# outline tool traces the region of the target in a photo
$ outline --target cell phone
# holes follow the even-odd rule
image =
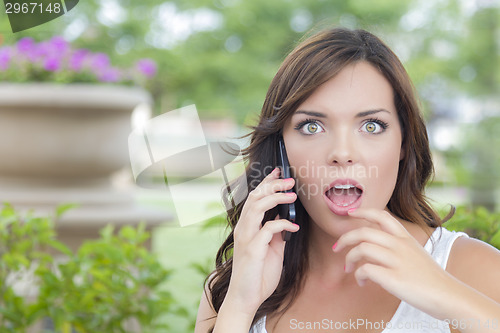
[[[292,178],[291,174],[290,165],[288,160],[285,145],[282,136],[278,141],[278,154],[277,158],[278,166],[281,170],[281,179]],[[288,204],[278,204],[278,212],[281,219],[286,219],[294,223],[296,218],[296,214],[295,203]],[[290,240],[291,236],[291,232],[287,231],[282,231],[282,237],[284,241]],[[293,189],[289,190],[283,192],[294,192]]]

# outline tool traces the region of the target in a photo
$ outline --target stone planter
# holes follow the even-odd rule
[[[100,229],[110,222],[117,225],[134,224],[144,220],[149,228],[171,218],[170,214],[145,208],[136,204],[136,188],[131,180],[128,137],[131,131],[131,115],[138,104],[152,104],[151,96],[145,90],[134,87],[92,84],[55,84],[47,83],[13,84],[0,83],[0,176],[0,203],[9,202],[21,210],[33,209],[41,214],[52,214],[56,206],[63,203],[75,203],[80,206],[66,213],[56,226],[61,240],[76,249],[84,239],[97,236]],[[125,170],[126,176],[118,185],[112,176]]]
[[[15,178],[30,183],[42,180],[59,183],[86,182],[104,178],[128,165],[129,160],[126,142],[131,129],[130,117],[135,107],[142,103],[151,104],[151,96],[142,89],[122,86],[73,84],[63,85],[39,83],[41,84],[0,84],[0,157],[0,178]]]

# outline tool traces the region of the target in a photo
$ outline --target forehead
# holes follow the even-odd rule
[[[328,81],[319,87],[301,104],[297,110],[308,109],[326,112],[327,111],[334,111],[341,114],[356,112],[372,109],[386,109],[391,112],[396,112],[394,104],[394,94],[392,86],[386,78],[373,66],[366,62],[356,62],[345,67],[336,75]]]

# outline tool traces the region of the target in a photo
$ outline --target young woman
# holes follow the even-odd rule
[[[207,287],[201,300],[195,332],[247,332],[260,333],[345,331],[380,332],[500,332],[500,252],[487,244],[441,227],[443,221],[426,201],[423,192],[433,170],[427,135],[410,79],[396,55],[374,35],[362,30],[332,29],[318,33],[302,42],[285,60],[272,82],[265,100],[258,125],[254,129],[246,154],[248,165],[246,174],[249,193],[247,199],[228,213],[228,220],[232,231],[217,254],[216,269],[207,280]],[[275,168],[279,138],[284,140],[293,176],[289,179],[280,179],[280,170]],[[296,224],[277,216],[277,205],[293,202],[297,210]],[[291,240],[284,242],[282,231],[292,232]],[[297,194],[283,192],[293,188]]]

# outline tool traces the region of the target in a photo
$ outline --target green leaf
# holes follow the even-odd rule
[[[24,267],[28,267],[30,266],[30,262],[24,255],[17,253],[5,253],[2,258],[2,260],[6,262],[7,266],[8,266],[16,270],[21,266]]]
[[[491,238],[489,243],[495,247],[500,250],[500,230],[498,230]]]
[[[71,250],[64,244],[56,240],[51,239],[46,242],[47,244],[48,245],[64,254],[68,256],[72,256],[73,254]]]
[[[75,203],[67,203],[63,204],[60,204],[60,205],[56,207],[56,218],[58,218],[60,217],[67,211],[74,208],[79,207],[79,204]]]
[[[61,326],[61,332],[64,333],[71,333],[72,330],[71,329],[72,327],[70,322],[64,322]]]
[[[103,240],[108,240],[108,241],[112,238],[114,230],[114,226],[110,224],[107,225],[107,226],[102,229],[101,228],[100,235]]]
[[[136,240],[137,236],[136,230],[133,228],[129,226],[125,226],[120,230],[119,235],[125,239],[129,241],[133,241]]]

